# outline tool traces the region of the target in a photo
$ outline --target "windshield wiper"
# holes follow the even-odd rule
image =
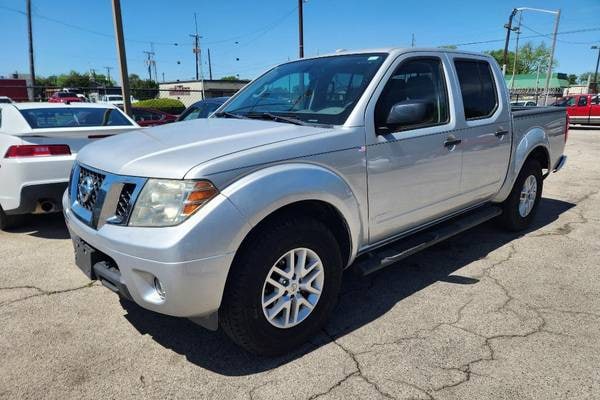
[[[245,117],[251,118],[264,119],[268,119],[273,121],[284,122],[293,124],[298,125],[308,125],[303,121],[295,118],[283,116],[278,115],[266,112],[259,113],[247,113]]]
[[[235,118],[240,119],[246,119],[249,118],[243,115],[237,114],[230,112],[226,111],[222,111],[214,114],[217,117]]]

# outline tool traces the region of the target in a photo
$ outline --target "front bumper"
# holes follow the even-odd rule
[[[183,224],[169,228],[143,228],[111,225],[107,224],[96,230],[79,220],[71,211],[66,193],[63,200],[64,214],[67,226],[74,241],[82,240],[97,252],[94,262],[103,264],[94,266],[93,279],[100,279],[107,287],[132,300],[142,307],[163,314],[200,320],[215,313],[220,305],[229,269],[235,253],[226,249],[220,254],[210,254],[206,252],[207,256],[189,260],[190,248],[196,243],[195,249],[205,247],[193,228],[200,222],[208,233],[212,231],[218,234],[219,227],[212,226],[214,219],[204,215],[195,215]],[[162,299],[158,294],[154,285],[154,277],[159,279],[166,294]],[[217,239],[214,244],[219,245]]]

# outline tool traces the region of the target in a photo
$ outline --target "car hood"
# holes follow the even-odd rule
[[[198,165],[229,154],[258,147],[320,133],[329,129],[324,127],[301,126],[278,122],[244,119],[209,118],[181,122],[138,130],[101,140],[84,147],[79,153],[77,158],[80,163],[105,171],[122,175],[174,179],[182,179],[189,170]]]

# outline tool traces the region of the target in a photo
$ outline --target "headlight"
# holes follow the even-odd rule
[[[129,221],[129,226],[151,226],[156,227],[173,226],[181,223],[216,195],[219,191],[208,181],[149,179],[142,190],[138,197]]]

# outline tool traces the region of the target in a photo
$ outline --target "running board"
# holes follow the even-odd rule
[[[501,208],[496,206],[484,206],[474,210],[445,221],[419,232],[372,251],[359,258],[355,263],[355,268],[361,275],[365,276],[379,270],[440,242],[489,220],[501,214],[502,212]]]

